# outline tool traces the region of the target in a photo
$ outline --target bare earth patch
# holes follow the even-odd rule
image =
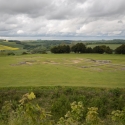
[[[118,64],[114,64],[109,60],[96,60],[89,58],[78,58],[66,59],[64,58],[58,61],[57,58],[52,58],[48,60],[49,59],[47,59],[43,61],[44,60],[27,60],[23,59],[26,61],[20,61],[20,62],[15,64],[11,64],[11,66],[15,66],[28,65],[30,66],[34,64],[44,64],[59,65],[61,64],[62,65],[70,66],[81,69],[86,69],[90,71],[92,70],[97,71],[110,71],[125,70],[125,65]]]
[[[11,66],[15,66],[26,65],[31,65],[35,63],[36,62],[38,61],[32,60],[29,61],[22,61],[16,64],[11,64]]]

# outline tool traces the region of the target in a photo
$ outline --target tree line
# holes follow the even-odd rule
[[[115,49],[116,50],[112,50],[109,46],[104,45],[98,46],[93,47],[95,48],[87,47],[86,46],[86,45],[82,43],[78,43],[72,46],[68,45],[63,45],[53,46],[55,47],[51,48],[51,52],[54,53],[68,53],[72,52],[77,53],[97,53],[101,54],[105,53],[110,54],[114,53],[119,54],[125,54],[125,44],[123,44]]]

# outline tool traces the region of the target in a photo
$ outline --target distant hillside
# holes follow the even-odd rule
[[[8,51],[14,51],[15,54],[18,55],[22,54],[25,50],[26,51],[28,50],[23,49],[23,45],[19,44],[18,44],[14,41],[15,42],[3,41],[1,39],[0,44],[0,50],[5,50],[8,54]]]
[[[18,44],[15,42],[4,41],[0,41],[0,45],[10,46],[11,47],[18,48],[22,49],[23,47],[23,45],[19,44]]]

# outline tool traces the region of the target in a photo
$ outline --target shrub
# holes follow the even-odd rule
[[[22,52],[22,55],[29,54],[26,52]]]
[[[8,52],[7,55],[15,55],[15,53],[13,52]]]
[[[35,98],[36,98],[33,92],[29,93],[31,94],[28,93],[24,95],[23,96],[21,100],[20,100],[18,105],[16,109],[14,109],[12,104],[11,101],[7,101],[2,108],[1,119],[3,124],[7,124],[8,122],[8,125],[35,125],[35,124],[39,125],[43,124],[41,125],[51,125],[51,121],[52,122],[49,118],[51,116],[50,113],[46,112],[45,109],[41,108],[38,104],[34,104],[30,101]]]

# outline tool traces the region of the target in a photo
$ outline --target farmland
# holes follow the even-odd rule
[[[59,118],[65,115],[70,108],[70,104],[75,101],[77,102],[81,101],[83,103],[84,107],[82,122],[85,122],[88,112],[88,107],[98,107],[98,115],[103,121],[105,125],[115,124],[118,125],[122,122],[122,120],[114,122],[111,118],[111,112],[116,110],[116,112],[120,110],[121,112],[124,110],[125,104],[124,97],[125,99],[125,76],[124,78],[125,70],[125,61],[124,54],[108,54],[104,53],[102,54],[90,53],[92,54],[84,53],[75,53],[71,52],[68,54],[54,54],[50,53],[51,46],[51,40],[49,46],[40,42],[36,43],[32,41],[26,42],[14,41],[8,42],[3,40],[0,44],[2,51],[4,47],[10,47],[9,50],[6,48],[1,53],[0,58],[0,95],[0,122],[2,122],[2,125],[9,125],[10,122],[14,122],[14,118],[17,125],[17,119],[21,120],[22,124],[28,124],[23,121],[19,111],[19,117],[11,117],[12,110],[8,111],[8,108],[4,108],[9,105],[4,102],[8,100],[11,106],[15,108],[11,109],[17,114],[18,106],[20,106],[19,101],[22,95],[28,93],[32,92],[36,95],[36,99],[31,103],[36,104],[37,103],[41,107],[42,107],[48,111],[51,111],[52,119],[55,121],[54,125],[59,121]],[[42,49],[49,54],[32,54],[32,51],[36,49]],[[104,44],[109,47],[113,50],[121,44]],[[85,45],[88,47],[92,47],[104,45],[99,43],[93,44]],[[14,55],[9,55],[8,52],[14,52]],[[59,45],[56,40],[55,44]],[[15,51],[14,48],[19,48]],[[8,119],[8,114],[11,120]],[[71,44],[69,41],[68,43],[70,46]],[[38,120],[36,119],[36,125]],[[30,106],[32,104],[29,102]],[[8,122],[8,124],[5,123]]]
[[[0,46],[0,50],[18,50],[20,48],[15,48],[7,46],[1,45]]]
[[[10,87],[31,86],[76,86],[97,87],[106,87],[110,88],[119,87],[125,87],[125,76],[124,78],[125,70],[125,60],[124,55],[120,55],[112,54],[114,55],[102,54],[34,54],[36,55],[32,55],[12,56],[0,57],[0,66],[1,64],[0,71],[0,87]]]
[[[9,47],[22,49],[22,46],[20,44],[16,44],[15,42],[1,41],[0,40],[0,45],[7,46]]]

